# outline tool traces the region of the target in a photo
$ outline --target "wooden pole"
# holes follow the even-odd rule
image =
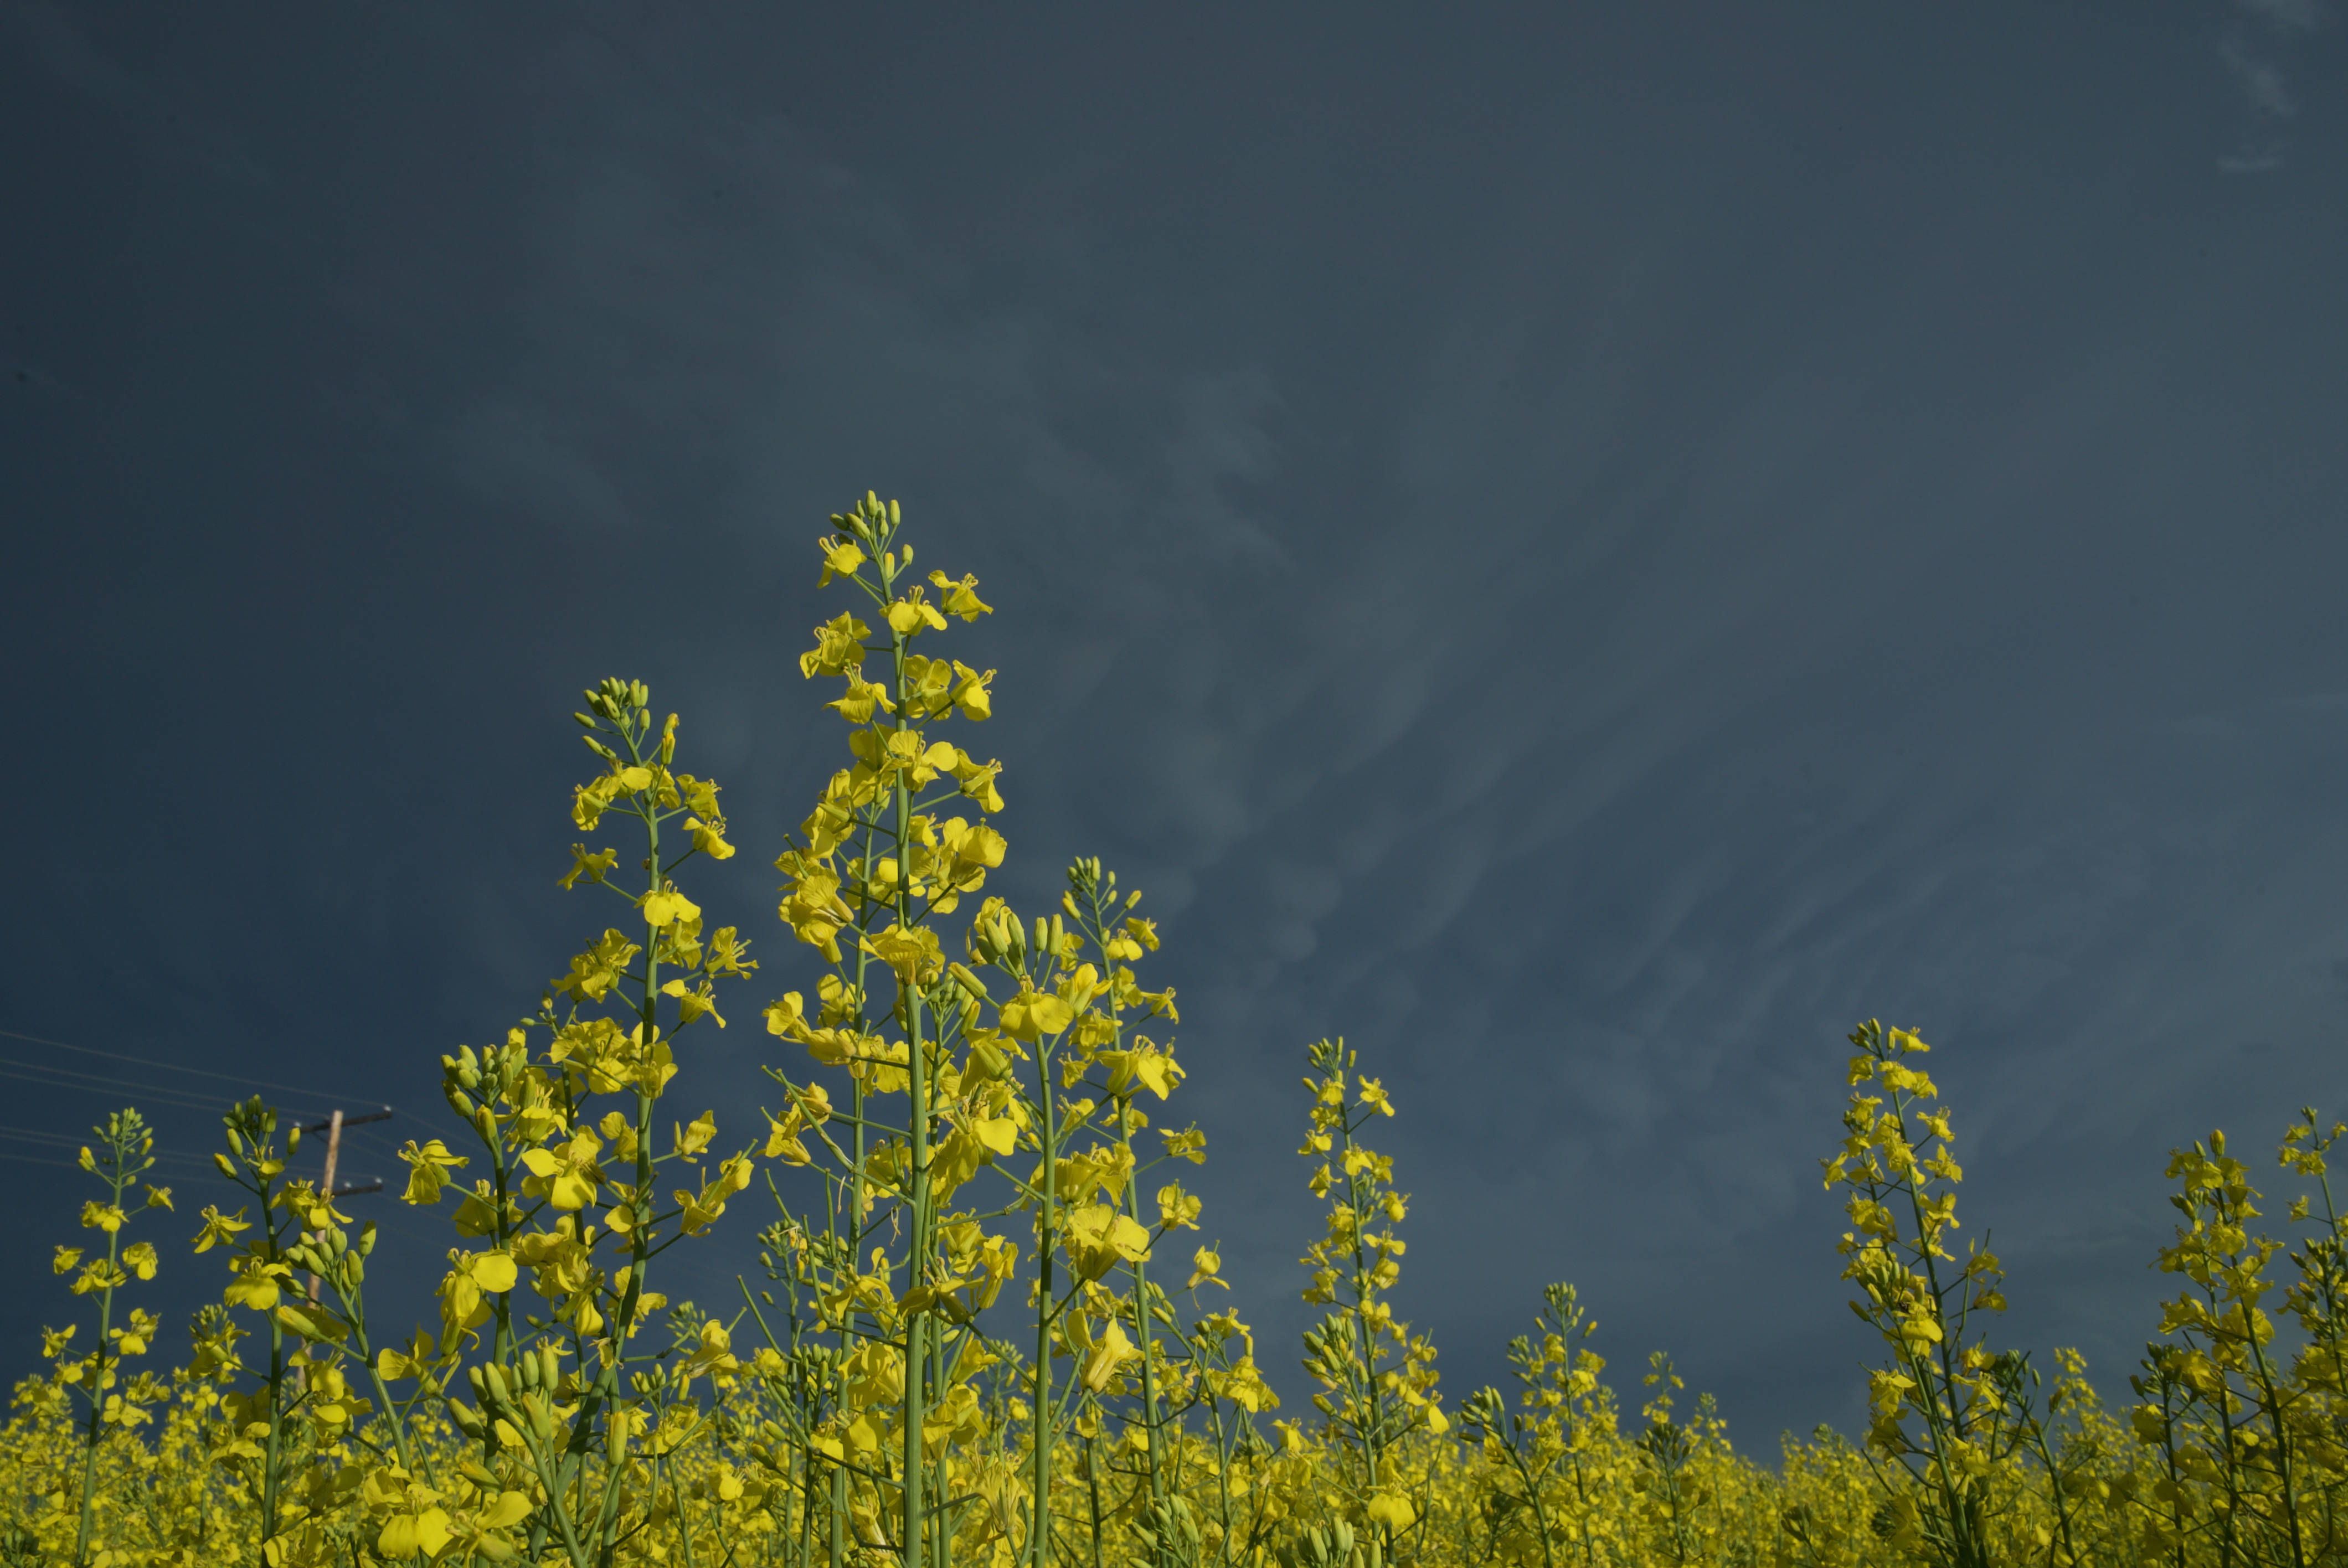
[[[339,1150],[339,1142],[344,1122],[344,1113],[338,1107],[330,1113],[327,1126],[328,1137],[321,1192],[327,1204],[331,1205],[335,1188],[335,1178]],[[308,1286],[308,1298],[314,1303],[319,1297],[321,1281],[317,1275],[313,1274]]]

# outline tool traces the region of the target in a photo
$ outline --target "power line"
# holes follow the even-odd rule
[[[46,1131],[0,1125],[0,1135],[11,1135],[31,1140],[57,1143],[77,1148],[82,1140],[66,1134]]]
[[[159,1152],[155,1156],[158,1162],[154,1173],[174,1180],[222,1179],[215,1165],[193,1156]],[[77,1147],[72,1141],[43,1138],[11,1129],[0,1129],[0,1137],[30,1143],[36,1149],[63,1153]],[[64,1162],[63,1168],[82,1169],[77,1161]],[[11,1157],[32,1159],[32,1154]]]
[[[50,1087],[99,1092],[93,1085],[134,1091],[146,1101],[176,1108],[217,1112],[223,1109],[219,1102],[200,1098],[190,1090],[165,1087],[51,1065],[0,1057],[0,1077],[12,1077]],[[366,1100],[370,1097],[327,1094],[314,1090],[66,1042],[0,1028],[0,1037],[137,1065],[192,1075],[249,1088],[271,1089],[312,1099],[317,1103],[331,1105],[338,1100]],[[453,1141],[460,1135],[427,1113],[403,1112],[433,1132]],[[31,1072],[87,1081],[78,1084],[28,1076]]]
[[[317,1091],[118,1052],[69,1043],[0,1029],[1,1037],[161,1070],[204,1077],[254,1088],[272,1089],[327,1103],[341,1100],[365,1100],[370,1097],[325,1093]]]
[[[289,1085],[61,1041],[0,1028],[0,1038],[11,1039],[146,1067],[199,1076],[249,1088],[271,1089],[311,1098],[320,1104],[331,1104],[339,1100],[366,1100],[370,1097],[331,1094]],[[218,1102],[193,1099],[184,1091],[174,1091],[40,1064],[19,1064],[31,1066],[36,1071],[63,1073],[139,1090],[150,1098],[177,1093],[182,1098],[159,1102],[185,1109],[220,1111]],[[404,1112],[437,1134],[454,1139],[458,1135],[427,1113]],[[0,1076],[15,1076],[0,1069]]]
[[[199,1099],[182,1091],[117,1079],[0,1058],[0,1075],[48,1087],[95,1094],[110,1095],[126,1092],[131,1097],[181,1109],[219,1112],[223,1107],[219,1101]]]
[[[47,1159],[0,1151],[0,1159],[36,1164],[67,1170],[78,1170],[77,1164],[68,1162]]]
[[[441,1136],[445,1143],[453,1147],[463,1143],[462,1135],[430,1117],[410,1111],[404,1111],[400,1113],[429,1132]],[[385,1157],[396,1157],[401,1143],[386,1132],[366,1128],[355,1135],[369,1139]]]
[[[91,1139],[38,1130],[0,1125],[0,1135],[55,1144],[69,1149],[77,1149],[91,1143]],[[203,1157],[182,1151],[165,1148],[151,1151],[150,1157],[160,1160],[183,1161],[209,1165],[211,1162]]]

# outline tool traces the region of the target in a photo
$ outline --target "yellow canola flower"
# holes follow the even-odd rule
[[[1007,849],[1007,842],[1002,834],[982,824],[974,826],[956,816],[941,825],[938,831],[942,846],[964,866],[993,869],[1001,866]]]
[[[662,994],[675,999],[679,1005],[679,1026],[689,1024],[705,1016],[711,1017],[721,1030],[726,1027],[726,1020],[716,1010],[715,987],[705,978],[696,984],[679,977],[667,982],[661,988]]]
[[[1119,1322],[1111,1319],[1097,1337],[1090,1338],[1084,1348],[1084,1356],[1080,1368],[1080,1380],[1084,1388],[1095,1394],[1104,1393],[1122,1365],[1138,1357],[1138,1351],[1125,1334]]]
[[[966,622],[974,621],[979,615],[992,613],[992,608],[979,600],[976,592],[977,578],[968,573],[960,580],[950,579],[942,570],[932,570],[928,580],[941,591],[943,612],[962,618]]]
[[[463,1168],[469,1162],[467,1157],[452,1154],[437,1137],[420,1146],[411,1139],[396,1156],[410,1166],[411,1174],[402,1200],[407,1204],[424,1206],[438,1204],[450,1171]]]
[[[894,923],[878,933],[860,939],[860,948],[890,967],[902,983],[924,986],[933,982],[944,968],[945,961],[937,933],[923,925],[908,927]]]
[[[688,1161],[694,1160],[710,1145],[716,1134],[714,1111],[705,1111],[702,1115],[683,1128],[673,1128],[675,1152]]]
[[[387,1382],[415,1378],[430,1367],[435,1357],[432,1341],[419,1329],[406,1350],[386,1347],[378,1351],[376,1365],[376,1371]]]
[[[520,1159],[534,1178],[524,1186],[533,1196],[542,1193],[555,1209],[568,1212],[580,1210],[592,1203],[602,1175],[596,1162],[602,1143],[593,1132],[583,1128],[558,1150],[537,1148],[524,1151]]]
[[[714,1318],[703,1323],[695,1349],[680,1368],[680,1375],[688,1378],[712,1372],[732,1372],[739,1369],[742,1364],[730,1351],[730,1337],[725,1325]]]
[[[893,632],[901,638],[916,637],[922,630],[932,629],[943,630],[947,623],[945,617],[937,608],[925,600],[917,588],[909,595],[890,603],[883,613]]]
[[[811,679],[820,675],[841,675],[861,665],[864,651],[861,641],[871,630],[851,614],[844,612],[816,630],[816,648],[801,655],[799,662],[803,676]]]
[[[1130,1217],[1102,1203],[1077,1208],[1067,1216],[1064,1240],[1069,1261],[1080,1280],[1098,1280],[1120,1264],[1146,1260],[1150,1251],[1148,1233]]]
[[[1045,1035],[1056,1035],[1065,1031],[1074,1020],[1074,1012],[1066,1001],[1055,995],[1026,989],[1003,1004],[998,1018],[1002,1031],[1023,1042],[1033,1043]]]
[[[685,1235],[700,1235],[723,1214],[730,1195],[747,1189],[753,1178],[752,1163],[747,1156],[738,1156],[721,1164],[714,1182],[705,1177],[698,1194],[678,1189],[672,1194],[681,1209],[681,1225]]]
[[[956,661],[953,666],[955,676],[952,695],[952,703],[966,718],[973,722],[983,722],[991,716],[991,694],[987,687],[997,672],[991,669],[982,673]]]
[[[1221,1261],[1220,1253],[1212,1248],[1201,1246],[1194,1254],[1194,1267],[1183,1287],[1186,1291],[1194,1289],[1203,1284],[1210,1283],[1228,1289],[1230,1285],[1220,1277],[1220,1271]]]
[[[647,894],[640,903],[646,924],[657,928],[680,921],[697,920],[701,913],[700,907],[680,893],[672,889]]]
[[[858,671],[846,671],[847,690],[842,696],[825,704],[850,723],[860,724],[871,723],[876,712],[894,713],[897,708],[882,684],[865,681]]]
[[[401,1513],[388,1520],[376,1538],[377,1553],[386,1560],[396,1561],[421,1555],[428,1559],[436,1559],[452,1539],[448,1512],[435,1505],[416,1513]]]
[[[971,1130],[981,1144],[995,1156],[1006,1156],[1013,1153],[1025,1118],[1015,1102],[1006,1102],[1006,1114],[973,1116],[970,1122]]]
[[[559,879],[559,885],[566,889],[572,888],[582,875],[591,882],[602,882],[616,863],[619,853],[613,849],[607,849],[592,854],[587,851],[583,843],[575,843],[572,847],[573,864],[570,871]]]
[[[799,992],[788,992],[765,1009],[762,1014],[769,1033],[799,1043],[810,1043],[819,1032],[807,1023],[804,997]],[[822,1021],[828,1025],[833,1021],[828,1009]]]
[[[1158,1191],[1156,1197],[1162,1229],[1184,1228],[1198,1229],[1197,1220],[1203,1208],[1202,1201],[1195,1195],[1185,1193],[1178,1184],[1168,1184]]]
[[[489,1313],[486,1296],[510,1291],[520,1278],[515,1259],[504,1253],[463,1253],[452,1249],[448,1255],[452,1266],[439,1287],[444,1325],[449,1333],[462,1332],[485,1320]]]
[[[149,1347],[160,1321],[144,1308],[133,1309],[129,1326],[114,1330],[118,1355],[129,1357],[145,1354]]]
[[[200,1255],[215,1245],[232,1243],[236,1235],[251,1228],[251,1224],[242,1219],[242,1210],[237,1216],[223,1215],[215,1205],[207,1205],[200,1216],[203,1222],[202,1228],[193,1241],[193,1250]]]
[[[819,540],[819,548],[824,551],[824,563],[818,588],[828,587],[835,576],[851,577],[862,567],[867,559],[865,553],[855,542],[834,539]]]
[[[245,1264],[223,1292],[223,1299],[232,1305],[242,1306],[257,1311],[268,1311],[276,1306],[280,1297],[280,1280],[290,1280],[292,1272],[287,1266],[252,1257]]]
[[[722,837],[723,822],[705,823],[696,816],[688,816],[684,825],[698,851],[718,860],[729,858],[736,853],[735,847]]]
[[[1108,1091],[1113,1097],[1130,1098],[1138,1087],[1152,1090],[1161,1101],[1168,1099],[1173,1087],[1185,1076],[1178,1062],[1148,1040],[1138,1039],[1133,1050],[1099,1052],[1097,1060],[1110,1070]]]
[[[787,1109],[781,1121],[768,1115],[769,1136],[761,1152],[762,1157],[780,1160],[791,1166],[804,1166],[810,1163],[810,1154],[800,1136],[804,1117],[799,1106],[795,1103]]]

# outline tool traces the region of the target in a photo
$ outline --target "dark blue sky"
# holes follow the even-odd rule
[[[1292,1393],[1299,1256],[1317,1224],[1299,1159],[1303,1045],[1343,1032],[1396,1091],[1388,1143],[1415,1202],[1400,1308],[1439,1338],[1450,1399],[1491,1378],[1548,1278],[1575,1280],[1622,1378],[1663,1347],[1749,1446],[1857,1411],[1870,1342],[1840,1305],[1838,1208],[1816,1173],[1838,1131],[1844,1032],[1869,1014],[1921,1026],[1956,1111],[1970,1225],[1993,1228],[2012,1273],[2007,1344],[2081,1346],[2112,1388],[2155,1326],[2164,1151],[2220,1124],[2263,1150],[2302,1102],[2340,1107],[2348,991],[2348,529],[2346,30],[2320,0],[2108,5],[1119,9],[482,7],[66,8],[7,0],[0,9],[0,614],[19,785],[0,921],[1,1153],[36,1161],[127,1095],[194,1162],[230,1080],[296,1085],[295,1110],[387,1099],[406,1112],[345,1167],[394,1177],[393,1142],[431,1131],[439,1051],[497,1038],[602,916],[563,893],[577,690],[609,673],[644,678],[729,794],[743,855],[695,884],[710,914],[757,937],[762,998],[810,978],[772,911],[770,860],[841,743],[792,661],[819,617],[810,546],[826,515],[869,487],[903,498],[926,563],[976,572],[999,615],[955,639],[996,681],[1014,900],[1044,905],[1071,855],[1099,853],[1149,892],[1184,1008],[1185,1104],[1211,1134],[1207,1225]],[[22,1162],[0,1246],[27,1263],[67,1235],[75,1177]],[[443,1231],[382,1198],[386,1318],[421,1314]],[[746,1006],[678,1088],[739,1118],[768,1040]],[[67,1300],[46,1276],[0,1306],[0,1345],[21,1368]],[[753,1225],[731,1215],[692,1293],[728,1296]],[[172,1245],[160,1296],[180,1317],[212,1275]],[[33,1044],[26,1035],[227,1075],[209,1079]],[[88,1090],[34,1081],[42,1064],[128,1081]]]

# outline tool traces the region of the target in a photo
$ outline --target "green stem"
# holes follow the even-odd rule
[[[930,1248],[929,1136],[929,1065],[922,1030],[922,1004],[916,975],[899,975],[907,1039],[910,1144],[909,1197],[911,1204],[907,1289],[910,1294],[926,1285]],[[927,1410],[925,1355],[929,1314],[915,1312],[906,1323],[903,1364],[902,1568],[922,1568],[927,1542],[922,1427]],[[896,912],[901,926],[908,919],[912,867],[911,794],[901,773],[892,789],[898,858]],[[907,638],[891,629],[892,670],[901,718],[906,708],[905,668]],[[893,573],[884,559],[882,579],[884,591],[893,591]]]
[[[78,1568],[88,1563],[93,1521],[96,1471],[103,1426],[103,1400],[108,1377],[111,1309],[116,1287],[109,1284],[101,1290],[98,1333],[88,1394],[89,1408],[74,1561]],[[112,1158],[109,1203],[118,1213],[127,1180],[124,1171],[124,1151],[118,1142],[108,1149]],[[107,1279],[112,1280],[118,1272],[122,1225],[118,1224],[108,1235]]]
[[[1032,1568],[1050,1568],[1052,1453],[1055,1435],[1052,1407],[1054,1386],[1051,1348],[1053,1309],[1057,1134],[1050,1041],[1039,1036],[1037,1049],[1041,1116],[1042,1187],[1038,1206],[1037,1233],[1038,1285],[1032,1434],[1031,1537]]]

